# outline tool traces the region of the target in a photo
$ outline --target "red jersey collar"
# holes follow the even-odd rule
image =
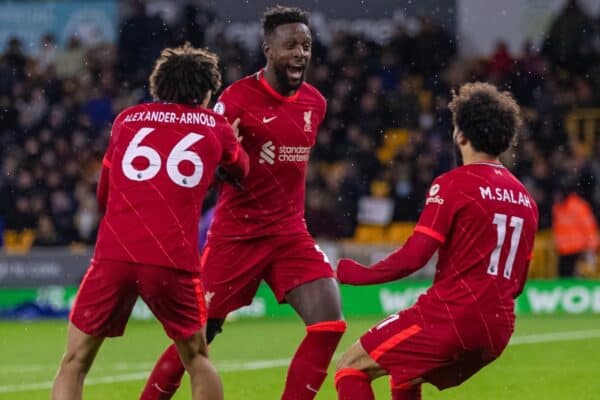
[[[272,87],[267,81],[264,77],[263,68],[257,74],[257,78],[260,83],[269,94],[279,100],[285,102],[295,102],[298,98],[300,93],[299,88],[293,95],[289,96],[283,96]]]
[[[479,162],[474,162],[467,165],[486,165],[494,167],[503,168],[505,168],[505,166],[499,162],[487,161],[489,162],[483,161]]]

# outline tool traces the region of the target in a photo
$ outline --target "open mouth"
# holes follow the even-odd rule
[[[305,66],[303,65],[298,65],[294,66],[288,66],[287,68],[288,77],[294,80],[298,80],[302,79],[305,70]]]

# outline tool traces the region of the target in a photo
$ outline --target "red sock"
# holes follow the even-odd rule
[[[343,368],[336,372],[335,379],[335,384],[338,394],[338,400],[375,400],[374,394],[371,387],[371,379],[365,372],[351,368]]]
[[[181,361],[175,345],[171,344],[165,351],[155,365],[150,376],[147,381],[141,396],[139,400],[168,400],[172,398],[179,386],[182,378],[185,372],[185,369]]]
[[[288,371],[285,388],[281,400],[312,400],[316,395],[327,375],[327,370],[337,346],[346,328],[346,321],[327,321],[311,325],[307,327],[307,334],[299,346],[292,360]]]
[[[407,383],[408,384],[403,384],[395,386],[392,386],[392,400],[422,400],[421,393],[421,384],[414,385]]]

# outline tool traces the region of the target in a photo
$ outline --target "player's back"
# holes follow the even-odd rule
[[[229,126],[222,117],[204,108],[168,103],[149,103],[131,107],[123,111],[114,122],[109,146],[105,158],[105,164],[110,167],[108,197],[105,216],[101,222],[96,249],[95,259],[112,259],[184,269],[195,269],[198,265],[198,224],[202,203],[217,164],[221,161],[227,141],[235,140]]]
[[[437,207],[442,219],[447,219],[448,230],[438,254],[438,263],[434,283],[428,294],[421,299],[422,303],[437,304],[454,317],[471,313],[491,313],[506,316],[513,323],[514,298],[521,292],[526,279],[538,221],[537,206],[525,187],[502,165],[491,163],[475,163],[458,168],[438,178],[432,186],[426,202]]]

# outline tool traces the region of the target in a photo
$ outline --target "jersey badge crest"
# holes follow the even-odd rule
[[[304,130],[306,132],[312,132],[312,121],[311,123],[312,110],[310,110],[304,112],[304,123],[305,121]]]

